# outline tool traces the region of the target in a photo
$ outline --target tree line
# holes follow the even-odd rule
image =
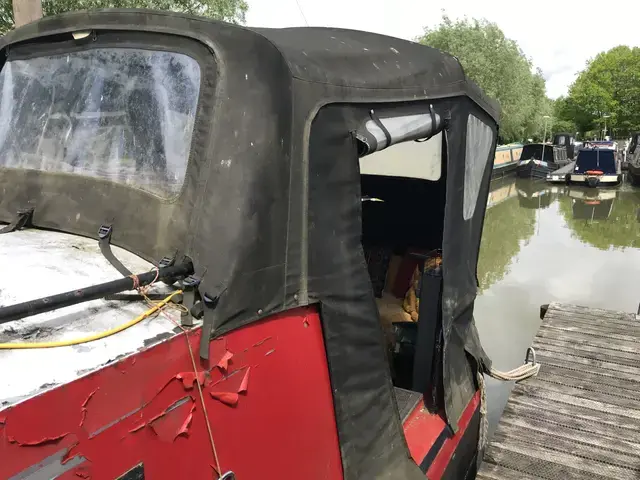
[[[441,23],[433,29],[425,29],[424,35],[416,39],[421,43],[437,48],[456,56],[462,65],[466,75],[477,83],[487,95],[497,100],[501,107],[501,138],[504,143],[525,141],[529,138],[541,141],[544,134],[544,116],[553,114],[553,103],[546,95],[546,83],[541,71],[533,66],[532,62],[524,53],[515,41],[507,38],[502,30],[493,22],[468,18],[453,20],[444,14]]]
[[[441,23],[436,28],[428,29],[416,40],[450,53],[459,59],[467,75],[478,83],[485,93],[499,102],[502,110],[501,139],[504,143],[525,142],[530,138],[540,142],[544,134],[544,116],[551,116],[549,131],[579,132],[582,137],[589,138],[602,135],[606,116],[607,133],[617,138],[625,137],[640,129],[640,48],[616,47],[591,59],[569,89],[568,94],[553,101],[546,96],[546,83],[541,70],[535,67],[516,42],[506,37],[503,31],[494,22],[468,18],[453,20],[444,13]],[[53,15],[76,10],[107,8],[146,8],[200,15],[235,23],[244,23],[248,5],[246,0],[42,0],[43,15]],[[11,0],[0,0],[0,36],[14,27],[14,20]]]
[[[578,76],[569,89],[567,96],[559,98],[555,105],[555,115],[560,119],[572,125],[586,137],[601,136],[606,122],[607,134],[614,138],[626,138],[636,131],[640,131],[640,47],[617,46],[608,51],[601,53],[588,61],[586,67]]]
[[[499,102],[502,110],[501,135],[503,143],[528,141],[529,137],[539,142],[544,134],[544,115],[550,115],[549,131],[579,132],[580,138],[602,137],[606,117],[607,134],[617,138],[623,138],[640,129],[640,49],[623,46],[616,47],[591,59],[570,87],[567,95],[554,100],[547,97],[545,80],[540,69],[536,68],[514,40],[506,38],[502,30],[493,22],[468,18],[453,20],[445,14],[440,24],[436,28],[428,29],[416,41],[441,49],[457,57],[468,75],[490,96]]]
[[[130,8],[162,10],[203,16],[234,23],[244,23],[248,5],[245,0],[42,0],[42,11],[45,16],[80,10],[86,10],[106,8]],[[0,0],[0,35],[4,34],[14,27],[13,4],[12,0]]]

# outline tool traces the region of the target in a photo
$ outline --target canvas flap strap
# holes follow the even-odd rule
[[[18,210],[16,216],[12,222],[5,226],[0,229],[0,234],[4,234],[13,232],[31,226],[33,216],[34,208],[26,208]]]
[[[113,230],[112,224],[102,224],[98,231],[99,245],[102,254],[112,266],[118,270],[123,276],[127,277],[132,275],[132,272],[124,266],[111,250],[110,242]]]

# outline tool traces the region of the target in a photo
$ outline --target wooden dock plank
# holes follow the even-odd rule
[[[481,480],[544,479],[640,479],[640,319],[635,314],[582,307],[571,305],[551,304],[533,343],[541,367],[538,376],[515,385],[498,427],[487,450],[477,478]]]

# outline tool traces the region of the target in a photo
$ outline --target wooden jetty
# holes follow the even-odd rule
[[[634,314],[560,304],[550,304],[544,315],[541,327],[533,343],[541,367],[538,375],[515,385],[496,431],[485,453],[484,461],[477,475],[478,480],[530,480],[535,479],[558,480],[588,479],[593,480],[636,480],[640,478],[640,317]]]

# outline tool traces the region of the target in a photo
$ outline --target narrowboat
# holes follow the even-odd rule
[[[611,148],[584,148],[580,150],[573,171],[569,176],[569,183],[583,185],[590,187],[597,187],[616,186],[622,181],[622,175],[620,165],[616,158],[615,151]]]
[[[250,28],[174,13],[133,10],[104,10],[49,16],[0,37],[0,222],[0,367],[0,479],[50,479],[256,480],[473,479],[486,437],[486,410],[482,376],[492,365],[481,345],[473,317],[477,263],[498,132],[499,106],[467,78],[457,58],[418,43],[365,32],[331,28]]]
[[[546,178],[547,174],[567,164],[568,162],[567,155],[567,151],[565,147],[557,147],[547,144],[528,144],[523,147],[521,156],[516,171],[517,178]]]
[[[496,149],[492,175],[492,179],[497,179],[509,176],[513,173],[517,167],[523,145],[519,144],[510,144],[508,145],[499,145]]]
[[[554,135],[553,141],[553,145],[560,147],[565,147],[567,152],[567,158],[570,160],[574,160],[577,153],[576,146],[575,136],[573,134],[566,132],[559,132]]]
[[[627,177],[630,183],[635,186],[640,186],[640,149],[637,148],[640,141],[640,132],[635,132],[632,136],[626,156],[627,172]]]

